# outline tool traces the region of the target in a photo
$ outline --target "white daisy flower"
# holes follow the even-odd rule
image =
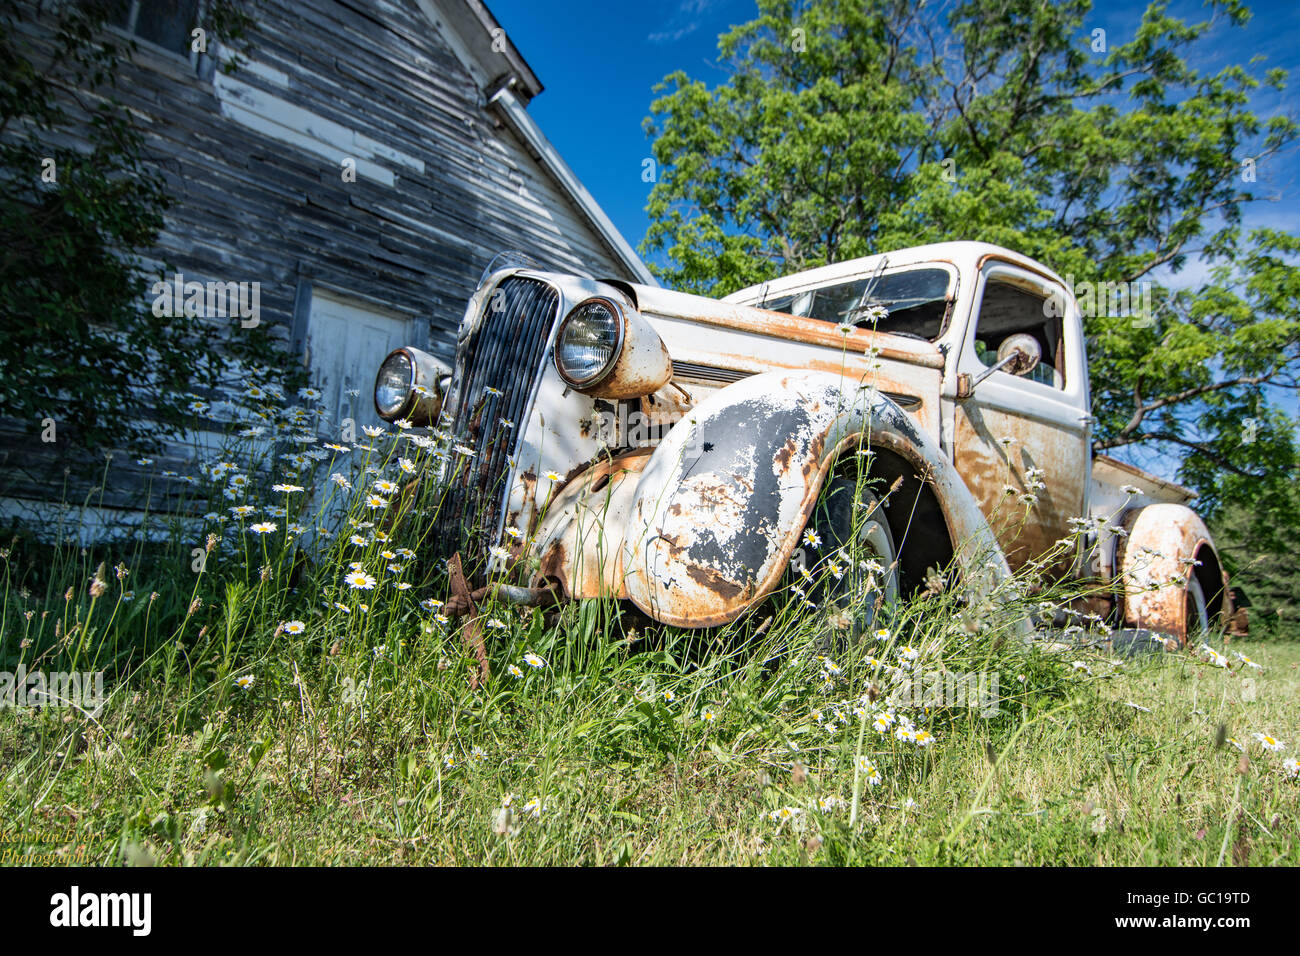
[[[870,786],[878,786],[882,781],[882,777],[877,766],[873,763],[865,755],[858,757],[856,763],[858,771],[863,775],[866,783]]]
[[[1273,752],[1280,752],[1285,749],[1285,744],[1281,741],[1265,733],[1253,733],[1253,738],[1260,743],[1264,749]]]
[[[344,577],[344,581],[353,589],[362,589],[369,590],[374,588],[376,583],[376,579],[363,571],[358,570],[354,570]]]

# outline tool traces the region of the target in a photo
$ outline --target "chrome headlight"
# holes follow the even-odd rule
[[[390,354],[381,365],[375,383],[375,407],[380,416],[387,419],[396,417],[408,400],[414,381],[414,364],[407,353],[400,349]]]
[[[418,349],[405,346],[390,353],[381,365],[375,381],[374,402],[378,415],[386,421],[408,420],[415,426],[433,425],[440,415],[443,401],[443,383],[451,374],[450,368],[432,356]]]
[[[624,322],[621,310],[610,300],[596,297],[584,301],[571,310],[562,323],[556,338],[555,357],[557,369],[566,383],[578,389],[588,389],[598,384],[613,369],[622,348]]]
[[[623,306],[611,298],[596,296],[579,302],[562,321],[556,335],[554,357],[558,372],[567,385],[584,394],[607,399],[628,399],[652,394],[672,377],[672,363],[665,345],[653,327],[636,309]]]

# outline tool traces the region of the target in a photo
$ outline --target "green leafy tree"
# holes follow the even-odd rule
[[[1131,283],[1200,260],[1210,265],[1210,279],[1195,290],[1173,290],[1153,282],[1154,312],[1139,323],[1124,315],[1087,316],[1098,450],[1143,446],[1182,458],[1182,478],[1198,489],[1209,512],[1240,495],[1300,520],[1283,488],[1294,479],[1296,457],[1291,428],[1274,404],[1280,390],[1295,390],[1300,354],[1300,274],[1296,236],[1273,230],[1243,230],[1242,212],[1265,197],[1250,175],[1293,144],[1300,129],[1291,118],[1257,116],[1249,102],[1261,85],[1282,89],[1286,74],[1234,65],[1210,71],[1197,67],[1222,33],[1248,22],[1249,10],[1235,2],[1213,3],[1207,20],[1191,24],[1170,16],[1164,3],[1151,3],[1132,36],[1120,36],[1083,0],[968,0],[943,12],[900,0],[758,0],[759,16],[719,38],[719,52],[730,78],[713,89],[679,71],[665,78],[645,126],[663,174],[649,196],[650,227],[642,250],[666,262],[657,271],[672,286],[715,295],[817,265],[934,241],[961,239],[995,242],[1039,259],[1078,282]]]
[[[199,369],[215,374],[244,348],[257,352],[254,335],[232,345],[192,319],[154,315],[142,256],[155,247],[169,202],[166,189],[130,111],[115,98],[121,68],[136,48],[129,38],[105,29],[121,3],[87,0],[71,3],[5,3],[0,9],[0,288],[0,415],[20,422],[34,434],[48,417],[73,433],[82,451],[126,445],[148,449],[158,435],[180,431],[185,393]],[[237,42],[251,22],[238,5],[223,1],[206,6],[209,39]]]
[[[1296,529],[1294,525],[1279,526],[1269,515],[1235,498],[1226,502],[1211,529],[1233,583],[1242,588],[1251,603],[1248,611],[1251,638],[1276,638],[1300,640],[1300,569],[1295,560]],[[1300,485],[1293,483],[1285,490],[1293,510],[1300,510]]]

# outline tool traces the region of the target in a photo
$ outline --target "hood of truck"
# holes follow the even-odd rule
[[[945,358],[937,345],[922,339],[864,329],[855,329],[846,335],[837,326],[818,319],[791,315],[650,286],[628,285],[629,289],[641,313],[696,322],[722,328],[738,329],[757,335],[763,335],[862,354],[873,347],[879,357],[942,370]]]

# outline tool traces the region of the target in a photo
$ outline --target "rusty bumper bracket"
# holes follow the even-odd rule
[[[563,602],[563,597],[557,586],[549,586],[534,588],[528,588],[500,583],[495,585],[474,590],[472,597],[476,602],[484,600],[490,594],[497,602],[520,607],[541,607],[545,608],[555,606]]]
[[[521,607],[551,607],[562,603],[563,597],[558,586],[528,588],[499,583],[471,591],[463,570],[461,557],[458,552],[447,562],[451,594],[444,611],[451,617],[468,616],[469,620],[463,625],[461,633],[462,640],[473,655],[478,665],[476,672],[471,675],[471,689],[476,689],[488,681],[489,670],[482,624],[477,604],[490,597],[498,602]]]
[[[469,619],[461,629],[462,641],[474,656],[478,665],[477,670],[470,675],[470,689],[477,689],[488,681],[489,669],[483,635],[483,628],[475,601],[463,572],[461,557],[458,551],[448,562],[449,580],[451,593],[448,605],[448,614],[454,605],[456,614],[469,614]]]

